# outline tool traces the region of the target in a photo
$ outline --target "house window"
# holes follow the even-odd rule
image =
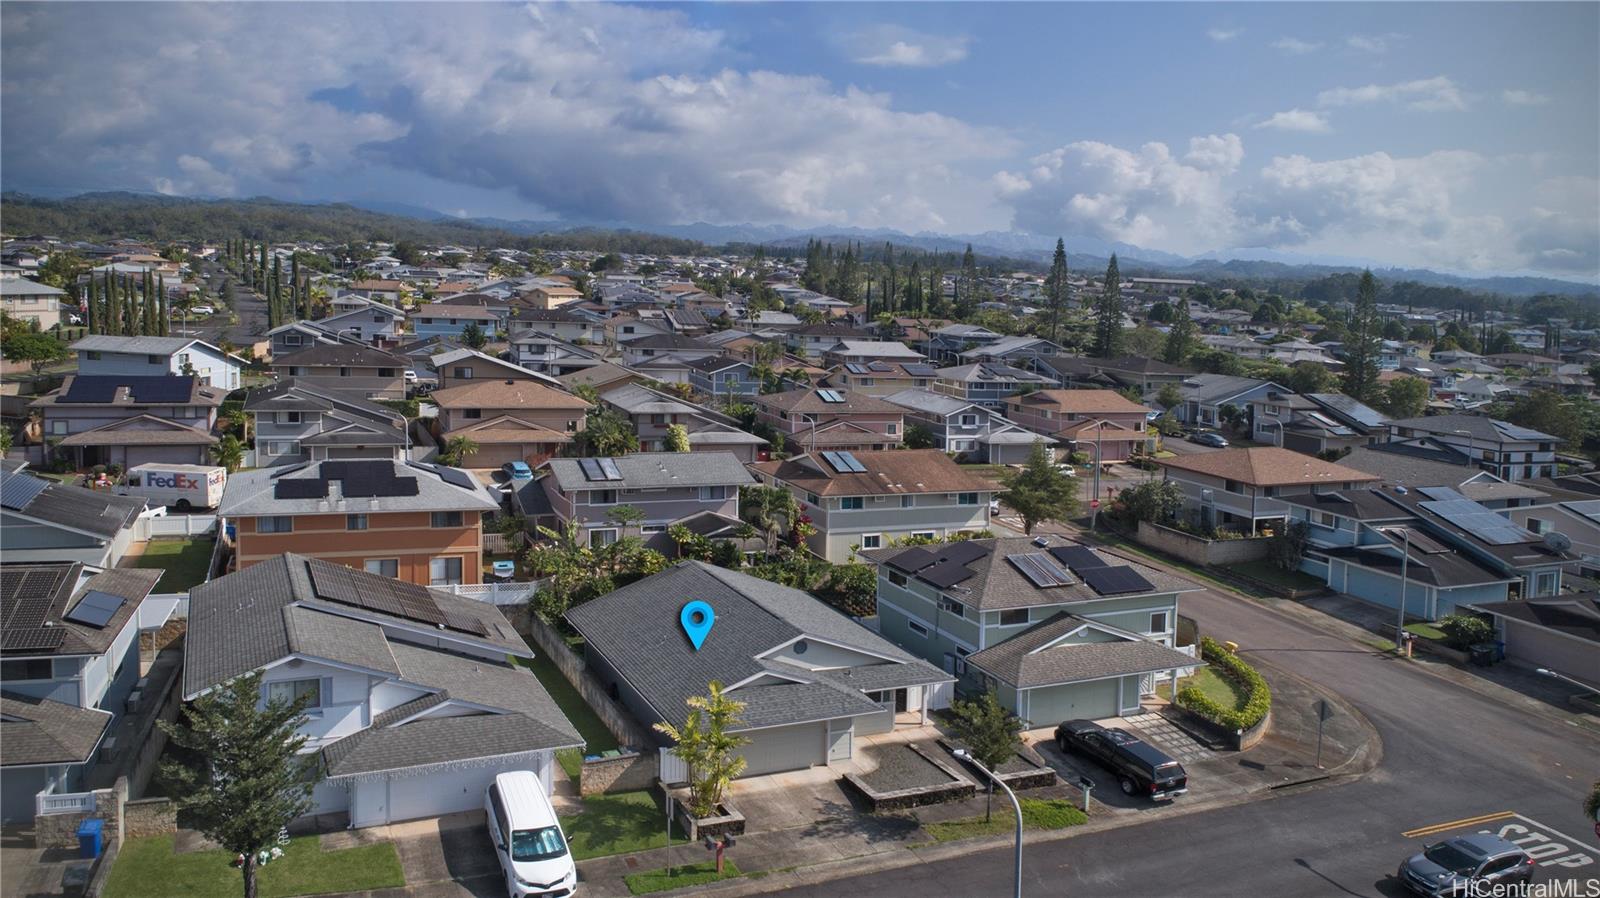
[[[298,454],[299,451],[297,443],[293,441],[268,441],[267,446],[267,451],[269,455],[277,456]]]
[[[68,434],[68,422],[63,420],[55,420],[50,422],[50,432],[53,434]]]
[[[861,539],[861,549],[876,549],[881,547],[882,543],[882,538],[881,534],[864,534]]]
[[[302,679],[270,682],[266,684],[266,697],[269,702],[292,702],[309,696],[307,708],[319,708],[323,706],[322,683],[320,678]]]
[[[592,490],[588,492],[588,504],[593,505],[610,505],[617,503],[617,494],[615,490]]]
[[[450,528],[463,526],[463,513],[459,511],[437,511],[431,513],[431,528]]]
[[[1535,592],[1536,596],[1544,596],[1555,595],[1557,588],[1557,574],[1550,572],[1537,574]]]
[[[147,363],[153,365],[158,365],[162,364],[163,360],[161,356],[154,354],[149,354],[147,357]]]
[[[267,516],[257,518],[257,532],[262,533],[288,533],[293,532],[293,518],[289,516]]]
[[[377,375],[381,378],[392,378],[397,376],[395,368],[379,368],[377,371]]]
[[[651,414],[651,424],[656,425],[662,425],[667,423],[667,416],[664,414]]]
[[[887,573],[887,578],[891,584],[900,587],[906,587],[908,580],[904,574],[891,570]]]
[[[890,423],[886,425],[886,434],[890,435],[894,435],[898,434],[899,428],[899,424],[895,423]]]
[[[934,539],[937,535],[932,531],[914,531],[910,534],[913,539]]]
[[[902,508],[912,508],[915,504],[915,497],[908,495],[904,495],[900,497],[900,504]]]
[[[1551,529],[1551,522],[1544,520],[1531,517],[1527,519],[1527,529],[1533,533],[1539,535],[1543,535]]]
[[[958,505],[978,505],[978,493],[974,492],[958,493]]]
[[[844,497],[839,500],[841,510],[861,510],[864,504],[863,497]]]
[[[940,609],[958,616],[964,616],[965,608],[963,603],[948,596],[941,595],[939,603]]]
[[[1147,632],[1154,634],[1162,634],[1168,632],[1169,628],[1168,623],[1168,613],[1164,611],[1151,613],[1149,627]]]
[[[7,660],[0,663],[0,679],[7,681],[51,680],[53,676],[52,663],[51,658],[37,659]]]
[[[453,372],[453,377],[460,379],[473,379],[473,369],[468,366],[457,366]]]
[[[977,425],[978,421],[978,416],[974,414],[962,414],[959,420],[960,426],[968,427]]]
[[[925,638],[929,636],[929,629],[915,621],[907,620],[907,626],[910,631]]]
[[[466,419],[481,419],[481,409],[473,408],[463,409],[463,417]]]
[[[344,366],[340,366],[338,376],[343,377],[349,377],[351,374],[351,368]]]
[[[1018,609],[1014,610],[1004,610],[999,613],[999,624],[1002,626],[1012,626],[1026,624],[1029,622],[1029,611],[1026,609]]]
[[[364,561],[364,570],[369,573],[392,578],[398,578],[398,559],[372,559]]]
[[[443,557],[430,560],[430,585],[460,584],[462,580],[462,572],[463,566],[461,557]]]
[[[726,486],[702,486],[698,488],[698,497],[700,501],[719,501],[726,498]]]
[[[590,548],[601,548],[612,545],[617,541],[618,533],[616,529],[608,528],[591,530],[589,534],[589,542]]]
[[[808,493],[806,496],[807,503],[811,505],[820,507],[820,502],[819,498],[816,494]]]
[[[646,524],[641,526],[641,533],[646,535],[662,533],[666,530],[666,525],[660,524]]]
[[[350,531],[363,531],[368,529],[368,516],[365,514],[348,514],[347,517],[346,529]]]
[[[298,424],[302,422],[301,412],[295,411],[278,412],[277,423]]]
[[[101,352],[97,351],[88,351],[86,354],[88,359],[97,361],[102,359]]]
[[[1231,493],[1242,494],[1243,490],[1243,486],[1240,482],[1231,480],[1225,480],[1224,490]]]
[[[1312,513],[1312,519],[1317,525],[1331,529],[1338,529],[1338,521],[1336,516],[1327,512],[1316,511]]]

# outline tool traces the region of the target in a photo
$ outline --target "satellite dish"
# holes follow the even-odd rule
[[[1559,552],[1564,552],[1568,550],[1572,547],[1572,540],[1564,534],[1556,531],[1551,531],[1544,534],[1543,539],[1544,545],[1554,551]]]

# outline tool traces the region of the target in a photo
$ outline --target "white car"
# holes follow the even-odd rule
[[[486,791],[485,805],[488,829],[503,873],[510,898],[573,894],[577,888],[577,874],[567,841],[548,799],[543,783],[533,771],[522,770],[500,773]]]
[[[419,379],[417,372],[413,369],[407,369],[404,370],[403,379],[407,384],[416,383]]]
[[[209,305],[198,305],[191,308],[190,311],[192,314],[205,315],[210,315],[215,314],[215,308]]]

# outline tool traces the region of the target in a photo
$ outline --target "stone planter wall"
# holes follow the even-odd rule
[[[745,831],[745,818],[738,810],[725,801],[719,805],[717,815],[705,818],[694,818],[690,812],[687,801],[677,800],[675,804],[675,816],[690,841],[700,841],[706,838],[717,838],[743,835]],[[675,799],[683,792],[674,792]]]
[[[1256,725],[1244,730],[1237,730],[1222,726],[1190,710],[1171,703],[1163,716],[1176,717],[1174,723],[1185,729],[1193,732],[1223,751],[1241,751],[1252,748],[1261,742],[1270,731],[1272,714],[1270,710]]]
[[[1267,558],[1271,537],[1260,537],[1226,540],[1210,540],[1169,527],[1140,521],[1135,538],[1142,545],[1157,549],[1192,563],[1208,566],[1225,566]]]
[[[1471,659],[1468,652],[1452,648],[1441,642],[1420,637],[1413,640],[1414,651],[1423,653],[1440,658],[1461,665],[1467,665]]]
[[[123,811],[123,826],[126,836],[134,838],[171,834],[177,831],[177,804],[167,798],[148,798],[126,802]]]
[[[905,747],[919,755],[937,768],[949,778],[942,783],[890,791],[877,791],[854,773],[846,773],[842,779],[865,798],[871,812],[898,810],[967,799],[976,794],[977,786],[944,760],[925,752],[918,745],[908,743]]]
[[[1020,790],[1053,786],[1059,782],[1058,777],[1054,769],[1037,757],[1031,747],[1023,746],[1010,764],[1025,764],[1029,769],[998,773],[998,779],[1014,790]],[[937,743],[950,754],[954,763],[964,763],[959,759],[954,757],[954,750],[957,746],[941,738]],[[980,771],[974,768],[972,772],[980,788],[986,787],[987,777]]]

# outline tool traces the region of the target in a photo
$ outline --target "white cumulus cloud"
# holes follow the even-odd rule
[[[1221,43],[1231,41],[1242,34],[1242,29],[1230,29],[1214,27],[1207,30],[1207,36],[1213,41]]]
[[[944,36],[924,33],[893,25],[877,25],[854,33],[846,40],[854,61],[863,64],[884,67],[909,67],[920,68],[941,66],[959,62],[967,58],[969,39],[965,36]]]
[[[1311,42],[1288,36],[1284,36],[1272,42],[1271,47],[1293,55],[1304,55],[1314,52],[1324,46],[1319,42]]]
[[[1318,104],[1324,106],[1346,106],[1379,103],[1403,103],[1411,108],[1424,111],[1447,110],[1462,110],[1468,108],[1466,97],[1450,78],[1443,76],[1385,85],[1373,84],[1355,88],[1341,87],[1322,91],[1318,95]]]
[[[1518,106],[1540,106],[1549,104],[1551,101],[1549,97],[1539,93],[1521,89],[1507,89],[1502,92],[1502,99],[1506,104]]]
[[[1254,128],[1309,133],[1328,133],[1332,129],[1326,114],[1294,108],[1289,110],[1278,112],[1253,126]]]

